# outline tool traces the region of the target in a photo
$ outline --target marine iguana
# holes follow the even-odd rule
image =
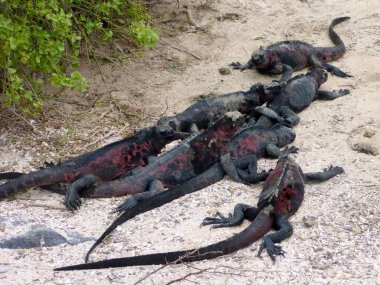
[[[140,256],[112,259],[95,262],[63,267],[54,269],[55,271],[97,269],[106,268],[131,266],[189,262],[211,259],[232,253],[250,245],[263,237],[259,250],[259,255],[266,249],[271,259],[275,262],[276,257],[285,253],[280,246],[274,244],[278,243],[292,235],[293,229],[288,219],[291,216],[296,213],[302,202],[304,197],[304,183],[310,181],[325,181],[344,171],[343,168],[330,166],[322,172],[310,173],[304,174],[298,164],[291,158],[287,155],[280,157],[275,168],[266,179],[256,207],[252,207],[244,204],[238,204],[234,210],[234,214],[227,217],[219,214],[220,218],[205,218],[202,225],[217,224],[213,227],[226,227],[240,225],[245,217],[253,222],[243,231],[225,240],[203,247],[196,249],[162,253],[150,254]],[[264,235],[273,228],[277,232]]]
[[[158,131],[155,126],[141,130],[130,137],[104,146],[94,151],[73,158],[56,165],[50,164],[46,164],[47,167],[17,177],[18,173],[14,173],[12,180],[0,185],[0,200],[4,199],[21,191],[27,188],[54,184],[62,182],[71,183],[70,189],[77,190],[97,182],[99,183],[112,180],[121,175],[127,170],[139,166],[145,166],[150,156],[157,155],[166,144],[179,138],[182,138],[184,134],[164,131]],[[10,173],[1,176],[11,178]]]
[[[226,94],[201,100],[187,108],[181,113],[175,116],[168,116],[160,118],[157,123],[157,128],[163,131],[167,130],[181,132],[194,132],[198,130],[207,128],[214,119],[214,118],[224,114],[230,111],[239,111],[240,113],[247,114],[253,111],[254,107],[259,106],[267,102],[280,86],[272,83],[265,85],[258,83],[252,86],[248,91],[240,91]]]
[[[262,47],[253,53],[249,61],[245,64],[240,64],[238,61],[230,64],[235,69],[246,70],[254,67],[261,73],[278,74],[282,74],[281,81],[288,80],[292,75],[293,70],[299,70],[311,64],[317,64],[337,76],[342,77],[349,77],[351,76],[336,67],[326,62],[337,60],[345,54],[346,50],[345,46],[343,42],[333,29],[338,24],[351,18],[349,17],[341,17],[333,20],[329,28],[329,36],[331,40],[335,45],[334,47],[316,47],[304,42],[295,40],[293,41],[282,41],[271,45],[266,48]]]
[[[225,150],[225,154],[221,156],[220,163],[216,163],[206,170],[193,178],[178,186],[165,191],[147,192],[139,193],[131,197],[115,210],[125,212],[114,221],[94,244],[86,255],[86,262],[90,254],[104,239],[108,235],[118,226],[137,215],[170,202],[182,196],[199,190],[218,181],[222,180],[225,174],[229,175],[232,179],[238,182],[251,183],[257,183],[266,179],[270,172],[263,171],[257,174],[257,159],[267,156],[277,158],[286,153],[295,153],[298,149],[294,146],[281,151],[280,148],[293,142],[296,136],[293,130],[284,126],[278,124],[271,127],[255,125],[241,130],[228,144]]]
[[[297,114],[309,106],[313,101],[318,99],[323,100],[333,100],[339,97],[344,96],[351,92],[347,89],[343,89],[331,91],[323,91],[319,90],[321,85],[327,81],[328,75],[325,70],[317,67],[311,67],[306,74],[302,74],[295,76],[282,84],[281,88],[276,89],[277,94],[272,94],[271,99],[267,103],[267,107],[261,106],[256,107],[254,111],[266,115],[258,120],[267,120],[271,118],[281,122],[285,121],[292,126],[297,125],[300,119]]]

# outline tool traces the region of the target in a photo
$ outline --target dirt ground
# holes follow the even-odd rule
[[[102,70],[112,96],[108,96],[99,72],[84,65],[81,70],[95,83],[87,94],[72,94],[47,107],[42,119],[25,121],[4,110],[0,117],[0,170],[31,171],[46,161],[56,161],[91,150],[131,134],[132,130],[153,124],[163,114],[174,114],[180,112],[192,103],[196,97],[248,89],[255,82],[268,82],[274,78],[263,76],[252,70],[223,75],[217,70],[234,61],[246,62],[253,50],[284,39],[297,39],[321,46],[332,45],[326,33],[332,18],[351,15],[351,20],[341,24],[335,29],[345,42],[348,52],[344,57],[333,64],[354,76],[345,80],[331,75],[322,90],[348,88],[352,94],[333,101],[317,101],[300,114],[301,122],[295,127],[297,138],[294,144],[301,149],[295,157],[305,172],[317,171],[331,164],[342,166],[346,172],[324,183],[307,185],[305,200],[299,211],[291,219],[294,229],[294,235],[281,244],[287,255],[273,265],[266,253],[257,258],[258,243],[230,255],[207,261],[162,267],[154,266],[74,272],[53,272],[52,268],[82,262],[92,241],[73,246],[65,245],[24,250],[0,249],[0,284],[192,284],[380,284],[380,156],[355,151],[355,146],[369,146],[372,151],[380,150],[380,2],[376,0],[357,1],[353,0],[292,0],[270,1],[229,0],[209,1],[201,2],[189,1],[194,21],[204,29],[198,30],[188,22],[184,13],[177,13],[170,21],[165,15],[166,11],[177,10],[175,1],[159,1],[154,9],[161,18],[160,31],[161,39],[158,45],[141,56],[127,61],[119,61],[117,66],[104,63]],[[240,231],[247,225],[210,231],[208,227],[198,227],[203,218],[216,212],[229,213],[237,202],[255,205],[262,185],[243,186],[226,178],[223,181],[137,217],[121,226],[92,256],[93,260],[200,247],[226,238]],[[88,237],[97,238],[116,216],[109,211],[124,198],[85,200],[81,209],[74,214],[64,209],[62,196],[35,189],[8,201],[1,201],[0,216],[4,219],[17,219],[59,230],[64,229],[75,230]],[[18,234],[18,228],[0,220],[0,239]],[[275,160],[261,160],[260,169],[273,167]],[[311,217],[315,224],[304,223]]]

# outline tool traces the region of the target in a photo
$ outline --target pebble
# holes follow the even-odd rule
[[[313,216],[304,216],[302,220],[305,226],[308,227],[312,227],[316,224],[317,218]]]
[[[222,68],[218,68],[220,69],[218,70],[221,75],[229,75],[231,74],[231,70],[227,68],[223,67]]]

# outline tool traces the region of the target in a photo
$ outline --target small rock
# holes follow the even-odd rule
[[[361,142],[360,142],[353,145],[352,149],[358,152],[359,152],[376,156],[378,153],[378,152],[377,148],[367,143]]]
[[[231,74],[231,70],[227,68],[223,67],[221,68],[219,68],[219,73],[222,75],[229,75]]]
[[[376,131],[372,130],[365,130],[365,131],[363,135],[365,137],[370,138],[376,134]]]
[[[316,224],[317,218],[313,216],[304,216],[303,218],[303,222],[306,227],[312,227]]]

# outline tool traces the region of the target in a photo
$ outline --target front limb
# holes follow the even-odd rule
[[[80,177],[71,184],[69,189],[66,194],[64,203],[67,208],[72,211],[77,210],[79,209],[82,204],[82,201],[80,197],[80,191],[84,189],[94,185],[96,181],[96,177],[92,174],[88,174],[81,177]]]
[[[336,76],[343,78],[352,77],[354,77],[353,76],[347,73],[332,65],[327,63],[323,63],[322,66],[328,71]]]
[[[259,106],[255,108],[255,110],[256,112],[261,114],[279,123],[288,127],[290,127],[292,126],[292,122],[287,119],[289,118],[285,118],[273,110],[267,107],[263,106]],[[282,108],[286,115],[287,114],[290,118],[291,116],[290,109],[288,110],[284,108]]]
[[[233,69],[237,69],[241,71],[248,69],[254,68],[253,67],[254,65],[252,59],[250,59],[246,64],[242,64],[239,62],[232,62],[232,63],[228,65],[233,67]]]
[[[280,64],[275,67],[275,70],[276,72],[273,73],[281,73],[282,75],[280,79],[280,82],[284,82],[289,80],[292,76],[293,72],[293,68],[291,66],[284,64]]]
[[[300,118],[292,109],[287,106],[282,106],[279,111],[279,114],[283,119],[286,122],[292,127],[298,124],[300,120]]]
[[[327,91],[318,91],[317,95],[317,99],[324,100],[333,100],[340,97],[350,94],[350,91],[347,89],[339,89],[341,90]]]
[[[125,211],[137,205],[137,204],[150,199],[155,196],[159,194],[165,190],[163,184],[160,180],[156,179],[149,184],[149,190],[141,193],[134,194],[125,201],[119,205],[111,212],[114,212],[112,213]]]
[[[270,157],[276,158],[293,153],[297,153],[299,149],[297,147],[293,146],[288,147],[287,145],[282,151],[280,148],[273,144],[268,144],[266,148],[266,155]]]
[[[325,168],[322,172],[318,172],[306,173],[304,175],[305,179],[307,182],[312,181],[316,181],[320,182],[328,180],[337,175],[344,172],[344,170],[342,167],[336,166],[332,166],[332,165],[327,168]]]
[[[231,159],[229,155],[227,154],[221,157],[220,160],[222,166],[227,175],[232,179],[237,182],[242,183],[257,183],[265,180],[269,174],[269,172],[263,171],[257,174],[257,159],[255,155],[245,156],[247,157],[235,159]]]

